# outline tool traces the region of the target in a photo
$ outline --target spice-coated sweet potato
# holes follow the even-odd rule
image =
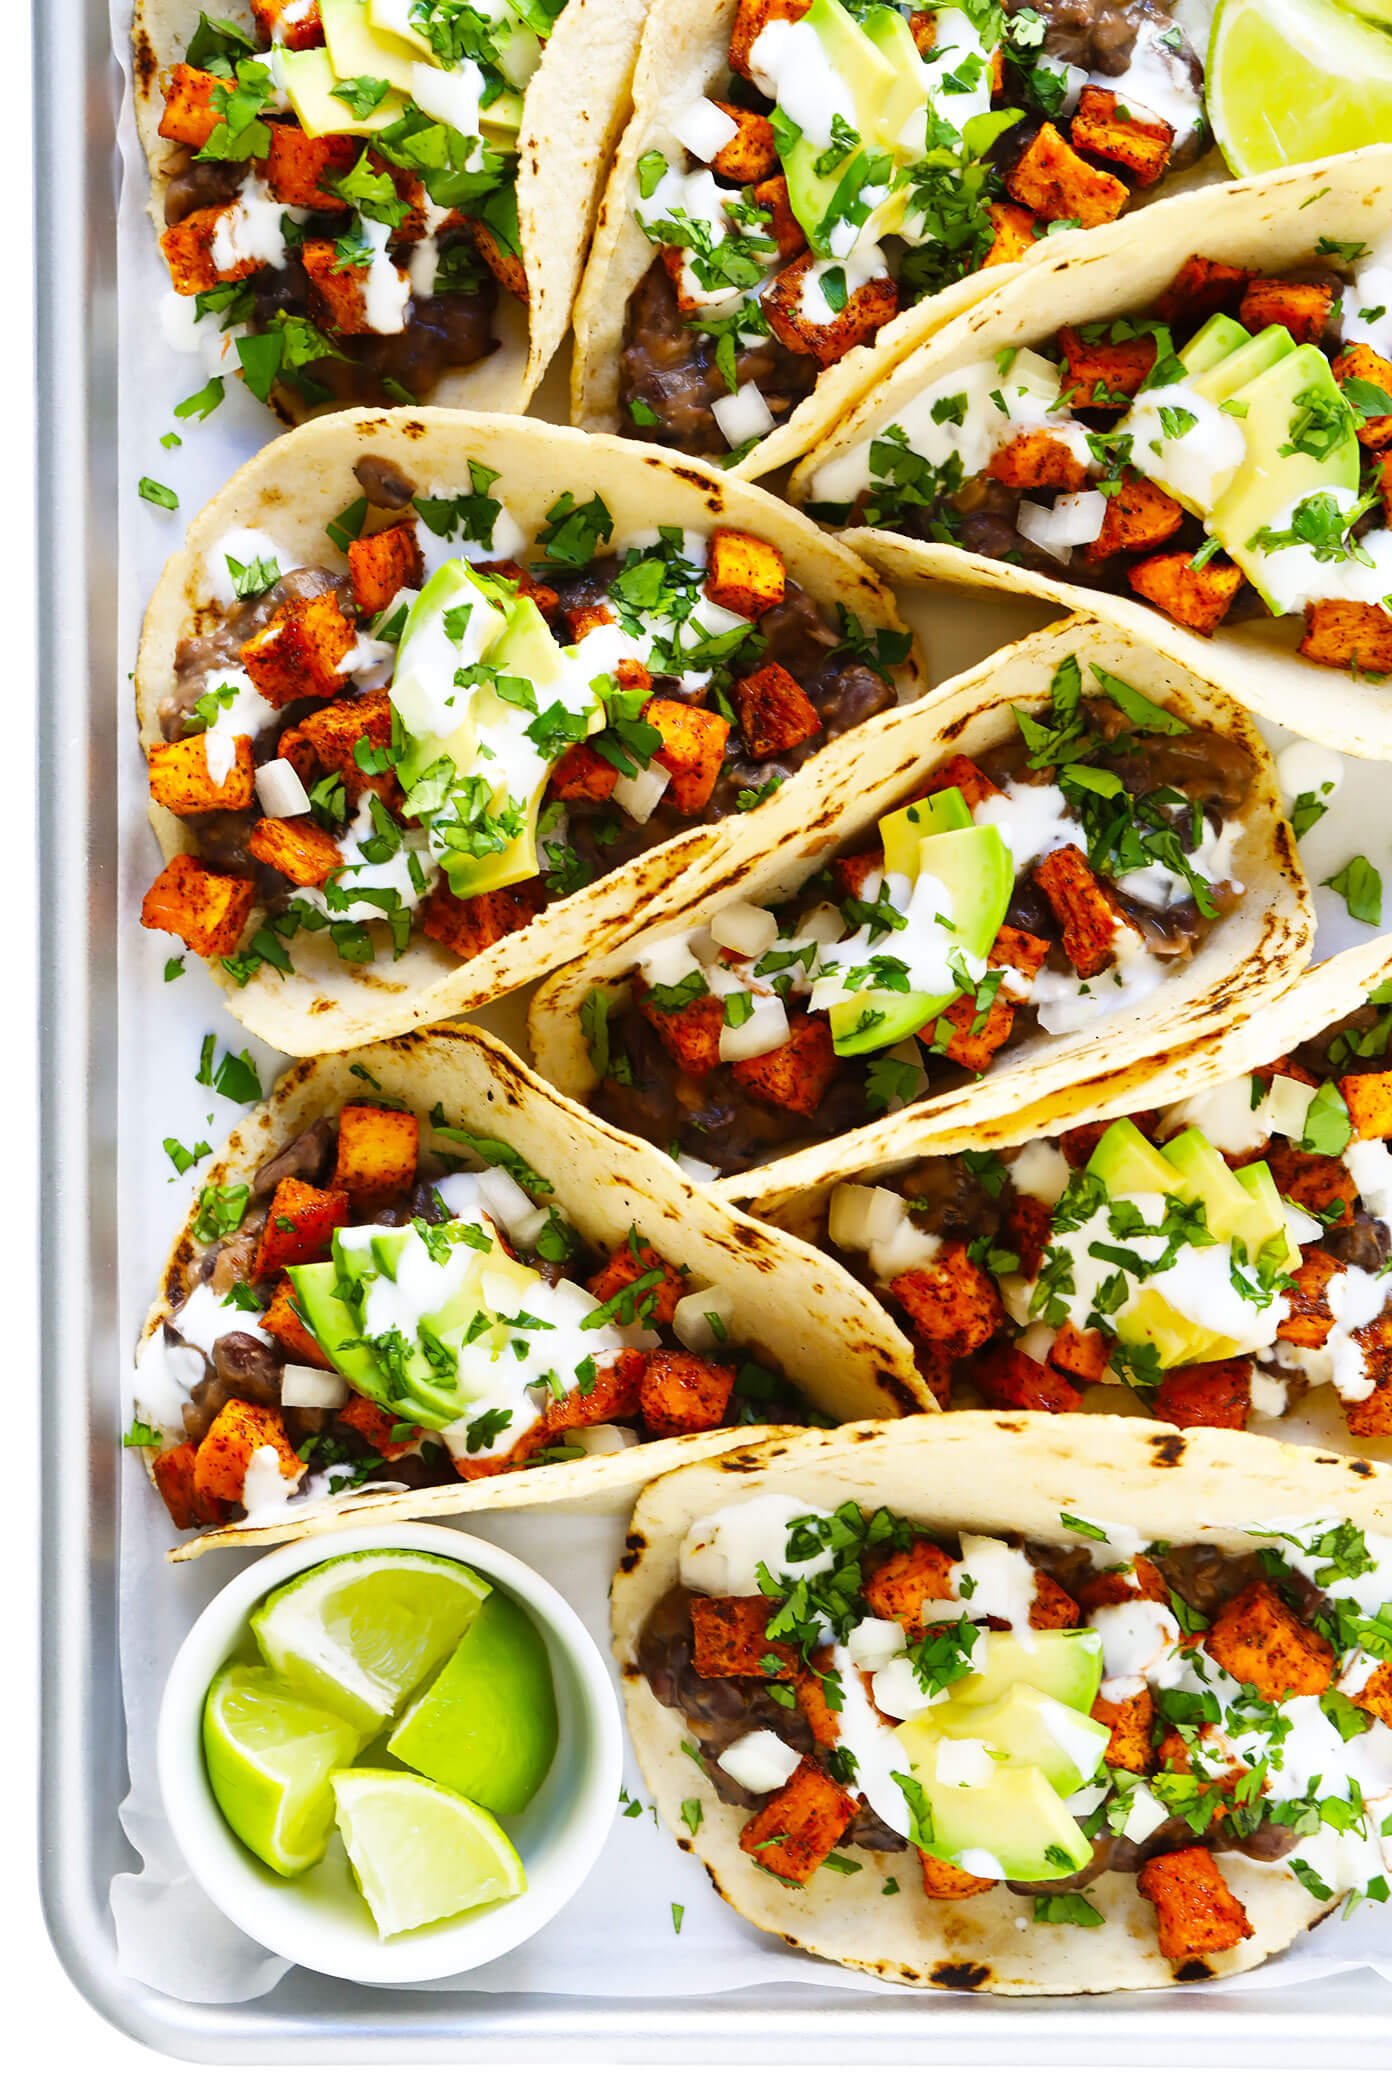
[[[1355,343],[1344,348],[1333,361],[1332,368],[1337,382],[1342,386],[1352,379],[1374,386],[1392,399],[1392,362],[1365,343]],[[1358,439],[1367,448],[1382,450],[1392,441],[1392,411],[1384,414],[1369,414],[1358,431]]]
[[[780,173],[772,175],[753,188],[753,199],[758,208],[768,216],[767,236],[774,240],[779,260],[789,261],[806,249],[806,234],[791,207],[787,178]]]
[[[641,1415],[646,1429],[657,1438],[673,1437],[717,1428],[722,1424],[735,1383],[735,1368],[682,1350],[657,1350],[649,1353],[641,1387]]]
[[[738,0],[729,42],[729,60],[732,70],[747,78],[751,77],[749,62],[752,47],[764,29],[773,21],[797,21],[809,11],[813,0]]]
[[[213,99],[214,91],[226,84],[215,75],[186,63],[179,63],[172,68],[164,84],[165,106],[159,126],[159,136],[200,151],[206,144],[221,120]]]
[[[407,1428],[398,1418],[361,1394],[354,1394],[339,1412],[339,1420],[357,1432],[377,1455],[388,1461],[413,1453],[419,1444],[421,1430],[415,1427]]]
[[[586,1286],[598,1301],[606,1303],[653,1272],[660,1272],[660,1281],[645,1286],[640,1301],[641,1316],[645,1324],[670,1326],[677,1306],[686,1293],[687,1286],[682,1273],[662,1258],[649,1243],[643,1242],[637,1255],[627,1243],[614,1253],[604,1267]]]
[[[1207,1652],[1237,1680],[1251,1687],[1268,1702],[1279,1702],[1289,1696],[1317,1696],[1330,1686],[1334,1669],[1334,1651],[1328,1641],[1289,1610],[1269,1581],[1254,1581],[1227,1602],[1211,1626],[1204,1641]]]
[[[792,1672],[792,1654],[786,1644],[770,1642],[764,1635],[776,1605],[764,1596],[709,1597],[695,1594],[689,1603],[693,1630],[693,1665],[697,1674],[705,1678],[738,1677],[762,1677],[786,1679]]]
[[[252,805],[254,794],[252,744],[250,736],[238,735],[233,739],[233,758],[224,776],[214,778],[207,760],[207,735],[200,733],[186,739],[152,745],[148,753],[148,777],[150,794],[156,802],[181,818],[219,810],[245,810]]]
[[[277,709],[300,698],[332,698],[343,688],[342,662],[355,645],[356,634],[332,589],[318,595],[286,601],[260,630],[240,647],[240,656],[246,673],[265,700]]]
[[[974,1878],[970,1871],[961,1870],[956,1863],[948,1863],[940,1856],[930,1856],[926,1849],[919,1849],[918,1860],[923,1873],[923,1889],[929,1900],[952,1900],[975,1899],[978,1892],[993,1892],[996,1882],[994,1878]]]
[[[743,186],[762,181],[774,173],[779,163],[771,120],[764,115],[718,99],[714,103],[736,126],[736,135],[716,153],[710,162],[713,172],[722,179]]]
[[[279,41],[294,50],[322,46],[325,40],[319,0],[250,0],[252,14],[266,41]]]
[[[242,1500],[245,1481],[252,1459],[262,1448],[274,1451],[282,1478],[298,1479],[306,1469],[291,1446],[280,1413],[238,1398],[229,1399],[215,1417],[197,1450],[195,1462],[195,1487],[198,1493],[214,1500],[235,1503]]]
[[[808,1726],[814,1742],[821,1747],[834,1748],[839,1743],[840,1723],[837,1711],[828,1703],[824,1677],[832,1668],[832,1648],[826,1646],[813,1655],[811,1667],[798,1667],[792,1685],[798,1709]]]
[[[1110,1735],[1104,1758],[1107,1766],[1139,1774],[1147,1774],[1154,1760],[1151,1732],[1154,1710],[1149,1690],[1143,1685],[1136,1693],[1120,1701],[1114,1701],[1099,1695],[1093,1704],[1090,1715],[1095,1721],[1108,1727]]]
[[[569,748],[553,770],[548,785],[548,796],[562,802],[605,802],[611,797],[618,780],[618,770],[602,755],[595,752],[586,741],[581,741]]]
[[[1156,1419],[1181,1428],[1204,1426],[1240,1430],[1246,1427],[1250,1413],[1253,1364],[1250,1358],[1235,1358],[1224,1361],[1196,1364],[1168,1372],[1154,1396],[1153,1409]]]
[[[959,1241],[946,1242],[931,1262],[892,1277],[888,1289],[909,1316],[918,1332],[950,1356],[960,1358],[976,1352],[1001,1329],[1005,1315],[999,1292],[990,1274],[970,1259],[965,1246]]]
[[[800,745],[821,730],[820,715],[795,678],[778,663],[768,663],[735,682],[733,698],[747,750],[758,760]]]
[[[1160,180],[1168,167],[1174,139],[1173,127],[1161,120],[1144,118],[1128,109],[1111,90],[1092,84],[1084,85],[1071,126],[1071,140],[1077,148],[1125,167],[1140,187],[1150,187]]]
[[[1115,341],[1103,335],[1096,339],[1087,338],[1083,330],[1065,326],[1058,330],[1058,344],[1064,363],[1067,388],[1073,392],[1076,406],[1114,405],[1133,397],[1150,372],[1156,357],[1156,342],[1152,333],[1141,333]]]
[[[641,1385],[648,1358],[647,1351],[624,1348],[597,1359],[593,1384],[587,1389],[577,1384],[548,1402],[545,1419],[553,1438],[577,1429],[633,1419],[639,1414]]]
[[[980,263],[983,268],[1014,263],[1023,259],[1039,236],[1034,212],[1018,204],[1009,202],[996,202],[986,205],[986,215],[992,227],[993,237]]]
[[[812,1877],[842,1837],[858,1809],[858,1799],[808,1758],[802,1759],[789,1781],[769,1799],[742,1831],[739,1844],[762,1868],[793,1883],[804,1884]]]
[[[553,1439],[547,1419],[542,1418],[529,1428],[507,1448],[495,1454],[452,1454],[451,1461],[458,1476],[467,1481],[496,1476],[501,1473],[523,1469],[549,1447]]]
[[[1384,1311],[1371,1322],[1357,1331],[1355,1338],[1363,1356],[1363,1373],[1374,1388],[1369,1394],[1345,1405],[1344,1416],[1351,1435],[1368,1438],[1392,1435],[1392,1313]]]
[[[787,576],[785,559],[775,546],[748,532],[717,527],[710,540],[704,592],[709,599],[732,614],[753,620],[782,602],[786,591]]]
[[[721,1063],[719,1048],[724,1019],[724,1001],[712,995],[704,995],[680,1009],[664,1010],[657,1005],[650,993],[635,986],[635,997],[644,1018],[656,1031],[666,1051],[684,1074],[697,1079],[707,1076]]]
[[[475,957],[511,933],[527,926],[540,910],[544,899],[540,878],[465,899],[456,898],[443,879],[434,888],[418,916],[423,934],[447,948],[462,961]]]
[[[476,570],[509,582],[519,597],[533,600],[543,616],[550,617],[559,607],[559,596],[556,590],[543,580],[531,574],[525,567],[512,560],[499,560],[476,566]]]
[[[168,264],[175,292],[184,296],[193,296],[212,290],[220,283],[234,282],[256,273],[262,264],[252,255],[220,266],[215,254],[220,228],[235,216],[239,204],[231,202],[197,210],[163,232],[160,243]]]
[[[282,874],[296,887],[321,887],[343,860],[338,845],[309,814],[287,818],[262,818],[253,828],[247,840],[247,851],[257,860]]]
[[[519,250],[503,243],[492,229],[480,219],[474,219],[471,227],[475,245],[487,268],[502,289],[524,304],[529,303],[529,291],[524,258]]]
[[[392,1109],[370,1103],[348,1103],[339,1112],[336,1159],[331,1187],[345,1191],[354,1203],[382,1204],[407,1194],[414,1183],[419,1151],[419,1125],[413,1111]]]
[[[1337,1157],[1302,1152],[1293,1144],[1274,1143],[1266,1161],[1283,1199],[1296,1204],[1317,1215],[1340,1205],[1331,1212],[1335,1218],[1351,1213],[1357,1194],[1356,1185],[1346,1165]]]
[[[1362,1140],[1384,1140],[1392,1138],[1392,1071],[1346,1074],[1336,1084],[1348,1109],[1355,1138]]]
[[[350,542],[348,553],[349,569],[355,598],[365,614],[374,615],[386,610],[400,590],[420,587],[423,573],[423,559],[413,526],[403,523]]]
[[[606,603],[584,603],[564,609],[563,618],[572,644],[578,644],[593,631],[616,621],[612,611]]]
[[[1371,1717],[1388,1726],[1392,1726],[1392,1665],[1383,1662],[1353,1698],[1354,1703]]]
[[[1329,321],[1335,295],[1334,284],[1297,281],[1273,277],[1256,277],[1248,285],[1239,309],[1240,322],[1254,334],[1271,325],[1285,326],[1297,343],[1319,342]]]
[[[264,163],[266,185],[275,199],[287,207],[322,213],[345,212],[350,208],[334,185],[355,167],[361,152],[361,140],[346,136],[311,137],[295,123],[278,123],[270,126],[270,148]]]
[[[287,1175],[275,1187],[258,1249],[253,1278],[258,1282],[288,1267],[328,1260],[335,1230],[350,1223],[351,1209],[347,1192],[336,1188],[322,1188]]]
[[[279,1280],[269,1305],[258,1321],[263,1330],[298,1362],[311,1367],[328,1370],[334,1367],[300,1315],[292,1282],[287,1275]]]
[[[988,1405],[994,1409],[1058,1413],[1077,1411],[1083,1396],[1074,1384],[1057,1370],[1007,1342],[973,1359],[972,1378]]]
[[[223,1502],[202,1496],[196,1484],[196,1445],[190,1440],[185,1440],[159,1452],[152,1462],[152,1476],[176,1528],[186,1530],[223,1520]]]
[[[391,700],[384,689],[359,696],[339,698],[308,714],[292,732],[281,739],[280,753],[287,754],[287,741],[298,737],[308,746],[318,767],[326,774],[340,773],[349,802],[355,802],[366,788],[374,789],[390,799],[400,793],[393,774],[369,775],[360,768],[356,756],[363,740],[376,752],[391,746],[392,728]]]
[[[806,1012],[791,1015],[789,1040],[772,1051],[732,1064],[735,1081],[770,1103],[805,1117],[814,1116],[835,1076],[838,1064],[827,1018]]]
[[[906,1550],[894,1553],[870,1572],[863,1581],[862,1598],[873,1615],[900,1624],[907,1633],[916,1634],[923,1628],[923,1606],[928,1601],[952,1599],[953,1590],[951,1577],[954,1563],[947,1553],[929,1540],[919,1537]]]
[[[1059,489],[1076,492],[1087,483],[1087,469],[1066,442],[1047,429],[1036,429],[1015,437],[994,454],[988,466],[987,475],[1005,486],[1018,490]]]
[[[1170,1599],[1167,1584],[1153,1563],[1141,1553],[1133,1559],[1129,1573],[1115,1567],[1092,1575],[1078,1590],[1080,1608],[1084,1613],[1134,1600],[1156,1601],[1168,1607]]]
[[[1077,1602],[1052,1578],[1041,1571],[1036,1571],[1035,1578],[1036,1593],[1029,1612],[1029,1624],[1033,1630],[1056,1630],[1071,1629],[1079,1621],[1080,1611]]]
[[[1050,122],[1045,121],[1006,177],[1007,192],[1041,219],[1049,222],[1059,219],[1074,220],[1088,229],[1113,221],[1125,207],[1130,192],[1118,177],[1089,165]]]
[[[823,367],[830,367],[853,348],[871,339],[898,311],[898,288],[890,275],[876,275],[850,293],[840,311],[825,323],[808,318],[803,305],[808,276],[819,264],[810,252],[795,260],[780,273],[761,299],[762,309],[774,334],[790,351],[812,356]]]
[[[884,876],[885,862],[883,850],[866,851],[837,859],[832,866],[833,876],[841,894],[857,898],[863,898],[868,891],[876,891]]]
[[[976,992],[962,994],[918,1034],[929,1047],[976,1075],[985,1072],[1010,1038],[1019,998],[999,986],[986,1009],[978,1009]]]
[[[1166,324],[1181,320],[1194,326],[1221,309],[1235,309],[1251,278],[1252,271],[1200,255],[1191,255],[1181,266],[1170,286],[1156,304],[1157,317]]]
[[[1140,1868],[1136,1889],[1155,1906],[1159,1948],[1166,1957],[1176,1960],[1211,1956],[1234,1948],[1254,1933],[1242,1904],[1227,1886],[1212,1854],[1205,1847],[1195,1846],[1152,1858]]]
[[[1392,453],[1381,457],[1378,467],[1378,488],[1382,504],[1384,520],[1392,527]]]
[[[1080,1330],[1070,1321],[1060,1328],[1050,1348],[1048,1361],[1053,1367],[1092,1382],[1100,1380],[1109,1360],[1110,1348],[1106,1336],[1096,1329]]]
[[[1283,1295],[1290,1300],[1290,1308],[1278,1331],[1278,1339],[1300,1348],[1322,1348],[1332,1330],[1333,1316],[1327,1298],[1329,1281],[1345,1265],[1323,1248],[1307,1246],[1301,1250],[1301,1264],[1283,1286]]]
[[[1065,952],[1079,978],[1090,979],[1107,969],[1112,962],[1118,931],[1127,925],[1124,915],[1110,897],[1081,850],[1071,843],[1044,856],[1034,867],[1032,875],[1058,921]]]
[[[369,335],[374,332],[368,317],[367,289],[370,271],[366,264],[355,262],[343,264],[336,241],[325,239],[304,240],[300,248],[300,260],[310,285],[311,299],[318,320],[340,334],[352,336]]]
[[[1042,1200],[1018,1191],[1013,1197],[1002,1222],[1002,1242],[1019,1257],[1019,1274],[1029,1279],[1037,1276],[1042,1260],[1043,1250],[1052,1229],[1052,1208]]]
[[[1301,655],[1317,664],[1330,665],[1376,677],[1392,672],[1392,616],[1378,603],[1325,600],[1308,604],[1304,610],[1305,630],[1298,649]]]
[[[936,769],[924,787],[924,795],[931,795],[953,788],[959,789],[969,808],[974,810],[988,797],[1004,794],[999,787],[968,757],[957,753]]]
[[[256,898],[256,884],[249,878],[223,875],[207,870],[197,858],[183,853],[173,858],[153,881],[142,902],[141,924],[150,929],[161,929],[179,936],[195,954],[209,959],[230,956],[237,949]]]
[[[1131,567],[1127,578],[1132,589],[1183,625],[1205,636],[1211,635],[1225,617],[1244,580],[1239,566],[1215,556],[1196,569],[1193,552],[1169,551],[1146,557]]]
[[[643,719],[661,734],[661,742],[652,759],[671,773],[670,802],[682,813],[698,812],[708,803],[718,779],[730,730],[727,720],[715,713],[675,699],[656,698],[644,706]]]
[[[1150,480],[1129,470],[1124,472],[1118,490],[1108,495],[1102,530],[1087,551],[1088,556],[1099,559],[1121,552],[1152,552],[1175,534],[1183,519],[1183,511],[1176,500]]]

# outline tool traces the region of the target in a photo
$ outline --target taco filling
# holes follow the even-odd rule
[[[1048,231],[1104,225],[1206,148],[1201,64],[1184,31],[1157,0],[1083,4],[847,7],[834,0],[739,0],[729,42],[729,83],[672,115],[666,124],[680,149],[646,151],[637,163],[636,221],[659,253],[630,299],[620,368],[621,431],[699,454],[743,453],[793,410],[825,371],[909,306],[982,268],[1019,259]]]
[[[1024,1921],[1097,1929],[1108,1919],[1092,1890],[1107,1872],[1126,1873],[1152,1909],[1158,1950],[1190,1978],[1255,1934],[1242,1895],[1257,1866],[1282,1866],[1322,1907],[1346,1892],[1387,1901],[1381,1839],[1392,1771],[1392,1665],[1388,1665],[1392,1543],[1327,1519],[1284,1530],[1253,1529],[1247,1551],[1159,1543],[1063,1514],[1072,1542],[1048,1544],[931,1530],[851,1499],[832,1512],[771,1492],[699,1518],[680,1545],[680,1577],[652,1610],[638,1640],[638,1668],[656,1699],[679,1712],[717,1802],[749,1814],[738,1840],[744,1859],[790,1887],[852,1892],[863,1871],[877,1894],[920,1891],[936,1902],[1012,1892]],[[699,1797],[682,1819],[702,1819]]]
[[[639,1442],[804,1415],[799,1392],[739,1341],[733,1301],[719,1286],[701,1286],[661,1258],[635,1229],[612,1254],[593,1247],[554,1199],[553,1187],[506,1142],[449,1125],[437,1108],[424,1129],[410,1110],[355,1102],[311,1123],[243,1183],[220,1181],[204,1189],[192,1233],[207,1249],[175,1309],[152,1333],[137,1361],[134,1443],[153,1452],[153,1475],[177,1528],[276,1520],[316,1499],[386,1484],[401,1490],[618,1451]]]
[[[908,1326],[941,1404],[956,1396],[997,1408],[1065,1412],[1110,1401],[1106,1388],[1131,1387],[1158,1418],[1174,1425],[1240,1429],[1298,1412],[1316,1387],[1331,1387],[1348,1431],[1359,1438],[1392,1434],[1392,987],[1382,986],[1372,1001],[1279,1061],[1175,1105],[993,1151],[921,1157],[869,1184],[837,1185],[825,1210],[826,1241]]]
[[[1392,436],[1392,248],[1321,239],[1309,264],[1274,278],[1194,254],[1152,311],[1060,330],[1038,344],[960,366],[921,389],[898,419],[814,474],[812,510],[823,520],[855,520],[1086,585],[1135,595],[1203,637],[1243,618],[1303,616],[1302,657],[1373,677],[1392,671],[1392,544],[1384,458]]]
[[[603,498],[562,494],[529,555],[523,533],[491,490],[500,473],[471,462],[468,485],[419,489],[394,463],[365,454],[354,469],[364,494],[324,532],[349,568],[294,565],[262,530],[234,530],[211,547],[202,576],[211,602],[179,646],[148,763],[153,803],[180,822],[181,848],[145,896],[143,924],[171,931],[242,984],[264,964],[287,973],[298,934],[326,935],[347,963],[399,958],[418,935],[467,961],[546,908],[671,837],[762,801],[826,741],[895,702],[890,671],[909,651],[907,633],[866,629],[844,609],[836,629],[772,544],[743,530],[715,528],[709,535],[660,526],[617,543]]]
[[[736,902],[702,926],[649,946],[620,996],[595,988],[583,1009],[600,1114],[705,1169],[735,1173],[790,1147],[838,1135],[916,1100],[983,1076],[1007,1047],[1096,1026],[1112,1009],[1144,1001],[1174,964],[1183,964],[1242,895],[1237,865],[1255,778],[1250,753],[1210,728],[1192,727],[1101,667],[1085,670],[1070,656],[1053,677],[1047,709],[1016,713],[1016,731],[972,758],[955,755],[921,789],[789,898],[767,907]]]
[[[474,365],[495,350],[499,298],[527,305],[528,286],[519,236],[516,180],[523,99],[564,0],[251,0],[256,34],[205,14],[165,80],[159,136],[168,142],[162,245],[178,299],[170,334],[205,353],[213,371],[237,371],[262,401],[295,406],[410,403],[428,398],[444,374]]]

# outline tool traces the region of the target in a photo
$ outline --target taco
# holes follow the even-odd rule
[[[536,995],[529,1018],[533,1055],[546,1078],[622,1127],[707,1165],[731,1196],[775,1195],[909,1151],[920,1133],[1006,1118],[1050,1094],[1219,1029],[1301,971],[1310,945],[1306,884],[1277,803],[1269,755],[1239,707],[1175,662],[1104,626],[1078,620],[1019,642],[914,706],[881,720],[873,741],[833,750],[826,770],[785,785],[718,857],[695,869],[635,936],[558,974]]]
[[[615,1647],[637,1761],[663,1819],[737,1913],[794,1947],[901,1984],[1004,1994],[1124,1991],[1229,1976],[1284,1949],[1344,1901],[1389,1898],[1383,1825],[1392,1807],[1392,1671],[1386,1599],[1392,1573],[1392,1481],[1367,1464],[1219,1434],[1181,1435],[1148,1422],[966,1414],[779,1437],[666,1475],[640,1497],[612,1594]]]
[[[1048,256],[901,363],[798,469],[791,492],[823,521],[852,525],[847,539],[889,574],[1034,594],[1098,612],[1171,650],[1272,720],[1330,746],[1379,759],[1392,755],[1392,706],[1380,685],[1392,669],[1392,542],[1384,465],[1392,439],[1392,148],[1382,148],[1171,203],[1095,237],[1084,254]]]
[[[254,1032],[295,1055],[394,1033],[474,1007],[634,928],[648,903],[712,847],[718,822],[761,800],[835,738],[919,686],[910,637],[869,569],[780,501],[652,452],[548,425],[435,411],[333,418],[298,430],[252,460],[196,520],[150,603],[136,676],[155,827],[167,864],[145,898],[142,921],[180,936],[230,988],[228,1006]]]
[[[1088,231],[1185,180],[1207,147],[1201,58],[1163,0],[1125,0],[1118,7],[845,5],[843,0],[654,0],[634,81],[633,114],[613,166],[577,308],[572,418],[583,424],[718,458],[743,476],[759,476],[800,455],[860,398],[885,364],[908,352],[1038,250],[1087,251]]]
[[[524,409],[565,334],[607,160],[626,114],[643,0],[481,0],[237,0],[210,16],[190,0],[136,0],[133,32],[135,113],[152,180],[151,208],[174,286],[163,316],[170,341],[202,355],[213,379],[236,377],[289,422],[327,408],[425,401],[486,411]]]
[[[1247,1429],[1349,1452],[1387,1448],[1392,1418],[1392,937],[1314,967],[1254,1014],[1181,1053],[1141,1064],[972,1138],[926,1134],[869,1176],[818,1185],[755,1210],[841,1259],[905,1327],[937,1404],[1055,1413],[1144,1411],[1175,1427]]]
[[[215,1158],[173,1249],[136,1358],[133,1431],[176,1527],[203,1531],[178,1556],[221,1543],[269,1543],[324,1526],[535,1503],[628,1503],[644,1481],[687,1457],[743,1441],[769,1422],[891,1416],[918,1402],[910,1347],[886,1315],[831,1261],[712,1199],[638,1144],[606,1131],[547,1089],[495,1040],[463,1026],[297,1064]]]

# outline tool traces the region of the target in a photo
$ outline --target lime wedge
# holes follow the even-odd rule
[[[461,1563],[438,1555],[382,1548],[355,1552],[311,1569],[274,1590],[251,1616],[251,1627],[264,1659],[299,1692],[348,1719],[366,1735],[377,1731],[442,1662],[469,1627],[490,1592],[489,1584]]]
[[[384,1938],[522,1893],[527,1883],[518,1853],[498,1823],[482,1808],[417,1776],[393,1771],[349,1768],[333,1778],[338,1824],[358,1885]]]
[[[203,1721],[204,1759],[215,1799],[228,1825],[245,1846],[280,1875],[293,1877],[322,1859],[335,1816],[331,1778],[353,1760],[362,1742],[358,1729],[328,1710],[301,1700],[269,1668],[234,1664],[217,1675],[205,1698]]]
[[[1207,68],[1207,112],[1220,148],[1234,174],[1251,175],[1392,139],[1392,35],[1358,18],[1330,0],[1221,0],[1213,21]]]
[[[535,1624],[517,1605],[495,1590],[434,1682],[408,1709],[387,1742],[389,1752],[410,1767],[493,1811],[517,1813],[536,1795],[554,1759],[558,1736],[556,1701],[546,1646]]]

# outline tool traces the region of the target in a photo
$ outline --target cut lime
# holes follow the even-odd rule
[[[352,1721],[365,1735],[377,1731],[443,1661],[468,1628],[491,1589],[465,1565],[445,1557],[413,1551],[382,1549],[356,1552],[311,1569],[273,1591],[253,1614],[250,1625],[265,1660],[300,1692]]]
[[[555,1755],[558,1735],[557,1710],[550,1666],[543,1638],[524,1610],[495,1590],[437,1678],[404,1715],[387,1743],[390,1752],[410,1767],[496,1812],[515,1813],[527,1805],[540,1787]]]
[[[350,1768],[333,1777],[338,1824],[355,1876],[383,1939],[525,1891],[525,1872],[517,1852],[499,1824],[481,1807],[420,1777],[394,1771]]]
[[[204,1759],[214,1796],[227,1824],[248,1849],[279,1874],[292,1877],[322,1860],[335,1817],[331,1777],[352,1762],[362,1742],[357,1728],[320,1706],[303,1702],[270,1668],[234,1664],[217,1675],[205,1699],[203,1719]]]
[[[1207,66],[1207,112],[1219,146],[1234,174],[1251,175],[1392,139],[1392,36],[1328,0],[1220,0],[1214,19]]]

